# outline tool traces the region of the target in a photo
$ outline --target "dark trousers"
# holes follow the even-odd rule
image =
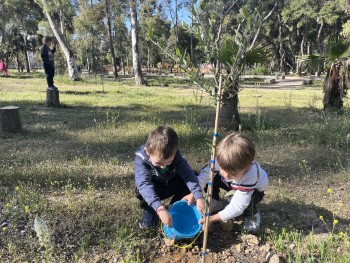
[[[256,204],[260,203],[263,200],[264,194],[265,196],[264,192],[259,192],[259,191],[255,189],[252,195],[250,203],[243,213],[243,216],[250,216],[254,215],[257,211]],[[213,187],[212,198],[219,200],[220,189],[225,189],[223,190],[229,191],[233,189],[221,179],[223,178],[219,174],[215,174],[214,178]],[[206,187],[205,192],[207,189]]]
[[[53,86],[54,82],[53,80],[54,76],[55,70],[54,66],[49,64],[44,64],[44,68],[46,76],[47,84],[49,86]]]
[[[176,176],[175,178],[167,183],[154,181],[154,188],[157,195],[159,196],[160,200],[163,200],[172,197],[170,204],[172,204],[177,201],[180,200],[186,195],[190,194],[190,191],[187,186],[181,178],[180,176]],[[154,212],[154,209],[150,206],[147,203],[143,198],[136,186],[135,188],[135,193],[136,197],[140,200],[140,207],[145,210]]]

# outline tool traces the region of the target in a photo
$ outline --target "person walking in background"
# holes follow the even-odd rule
[[[0,59],[0,70],[2,71],[2,75],[8,75],[6,64],[4,60],[2,59]]]
[[[43,40],[43,45],[41,49],[41,56],[43,60],[43,65],[45,72],[47,81],[48,89],[51,90],[57,90],[57,86],[54,86],[54,82],[53,80],[55,71],[54,62],[54,53],[56,52],[56,48],[54,43],[52,42],[52,38],[50,37],[44,37]]]

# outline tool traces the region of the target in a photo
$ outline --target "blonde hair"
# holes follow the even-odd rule
[[[218,144],[216,157],[220,168],[230,174],[234,174],[245,169],[249,167],[249,166],[253,161],[255,157],[255,147],[253,142],[246,136],[241,134],[236,133],[232,133],[228,135]]]
[[[149,154],[153,154],[155,153],[159,154],[161,158],[165,159],[169,158],[175,154],[178,148],[178,142],[179,144],[178,136],[174,129],[168,126],[160,126],[155,129],[149,133],[148,139],[146,143],[146,149]]]

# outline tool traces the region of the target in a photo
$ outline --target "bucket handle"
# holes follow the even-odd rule
[[[172,245],[178,248],[187,248],[192,246],[202,232],[202,230],[200,230],[196,237],[193,240],[190,244],[183,246],[179,246],[175,244]],[[160,223],[161,225],[161,229],[162,233],[165,238],[170,239],[165,235],[162,222]],[[171,229],[168,230],[175,236],[171,231]]]

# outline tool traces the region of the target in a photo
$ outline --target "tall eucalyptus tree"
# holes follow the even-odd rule
[[[136,85],[144,85],[145,83],[143,76],[141,67],[141,63],[139,47],[139,28],[137,14],[137,0],[130,0],[129,5],[130,3],[130,10],[131,32],[132,46],[133,66]]]

